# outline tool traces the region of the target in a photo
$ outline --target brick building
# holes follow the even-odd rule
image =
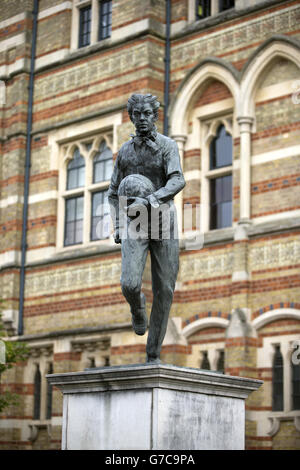
[[[0,290],[5,301],[2,317],[12,339],[23,339],[31,349],[30,358],[1,377],[1,388],[20,393],[20,404],[0,414],[0,449],[60,448],[62,401],[60,392],[48,388],[45,373],[76,371],[89,367],[145,362],[145,338],[133,334],[129,309],[120,289],[120,246],[113,244],[107,229],[105,198],[113,162],[118,150],[134,129],[126,113],[126,102],[132,92],[152,92],[162,104],[157,128],[178,142],[187,187],[176,197],[181,244],[179,273],[167,333],[162,350],[163,362],[263,379],[265,384],[247,400],[246,421],[247,449],[300,449],[299,345],[300,335],[300,189],[300,49],[300,6],[298,1],[250,0],[221,1],[171,0],[68,0],[1,0],[0,35],[0,149]],[[152,300],[150,267],[147,263],[143,283],[149,312]],[[185,226],[183,210],[188,204],[195,214],[192,226]],[[203,245],[190,249],[190,236],[201,233]]]

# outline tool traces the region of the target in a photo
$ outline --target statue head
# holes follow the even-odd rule
[[[134,124],[138,133],[142,134],[146,134],[152,131],[154,127],[155,122],[158,118],[158,111],[160,104],[157,99],[157,97],[150,94],[143,95],[141,94],[133,94],[128,101],[127,108],[129,116],[131,120]]]

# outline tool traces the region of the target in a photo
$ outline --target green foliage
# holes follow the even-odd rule
[[[25,343],[13,341],[10,341],[6,331],[5,330],[1,318],[1,310],[0,313],[0,341],[3,341],[5,345],[5,362],[0,364],[0,386],[1,388],[1,376],[6,370],[10,369],[16,365],[16,363],[24,361],[28,358],[29,351]],[[0,413],[9,406],[17,405],[19,401],[17,394],[7,391],[3,391],[0,389]],[[0,298],[0,309],[3,301]]]

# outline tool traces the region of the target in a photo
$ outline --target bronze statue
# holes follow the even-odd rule
[[[145,307],[145,295],[141,292],[142,276],[144,271],[148,250],[150,251],[152,280],[153,299],[146,350],[147,354],[147,362],[159,363],[161,347],[165,336],[179,265],[179,244],[176,227],[176,212],[173,200],[174,196],[184,188],[185,184],[177,145],[175,141],[157,132],[155,124],[160,104],[155,96],[138,94],[134,94],[129,98],[127,107],[128,113],[136,129],[136,134],[120,148],[115,164],[109,189],[109,202],[113,209],[112,214],[114,225],[114,238],[116,243],[121,243],[122,259],[122,268],[121,283],[122,291],[131,308],[133,330],[139,335],[145,334],[148,324],[148,320]],[[133,221],[136,214],[147,210],[147,228],[141,231],[141,236],[130,236],[130,230],[122,236],[120,225],[120,196],[128,197],[128,204],[125,208],[127,215],[127,226]],[[162,208],[168,212],[169,222],[167,233],[162,226]],[[159,220],[158,226],[153,230],[153,220]],[[160,216],[155,218],[155,214]]]

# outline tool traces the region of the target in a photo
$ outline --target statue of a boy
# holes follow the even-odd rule
[[[151,236],[151,230],[148,237],[139,238],[127,236],[122,238],[119,225],[119,196],[118,191],[121,181],[129,175],[144,175],[152,182],[154,189],[152,193],[144,197],[138,196],[130,198],[130,204],[127,208],[129,214],[146,207],[148,211],[159,211],[161,206],[168,207],[174,215],[175,209],[173,199],[176,194],[184,188],[185,182],[180,162],[180,158],[176,142],[169,138],[157,132],[155,122],[158,117],[158,110],[160,105],[155,96],[150,95],[134,94],[129,98],[127,107],[130,118],[136,129],[136,135],[132,135],[132,139],[122,145],[117,157],[112,176],[109,191],[109,202],[113,207],[114,235],[116,243],[122,243],[122,266],[121,285],[123,294],[130,305],[134,331],[140,335],[145,334],[148,324],[145,306],[145,295],[141,292],[142,278],[149,249],[151,257],[151,264],[153,299],[146,350],[147,354],[147,362],[159,363],[162,343],[166,333],[168,318],[172,302],[179,265],[179,245],[176,227],[176,217],[170,217],[170,236]]]

